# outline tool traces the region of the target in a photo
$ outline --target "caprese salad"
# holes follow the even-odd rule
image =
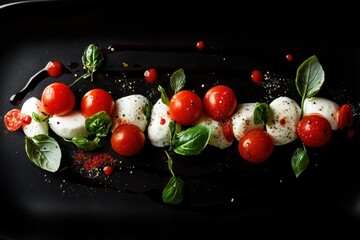
[[[18,108],[11,109],[4,115],[4,123],[9,131],[16,131],[22,129],[26,137],[25,144],[28,158],[46,171],[58,172],[62,155],[61,150],[55,139],[49,135],[49,129],[60,137],[86,151],[95,151],[101,144],[101,138],[110,135],[112,150],[122,156],[130,157],[142,151],[147,138],[154,147],[163,148],[168,160],[168,164],[172,177],[162,193],[164,202],[176,204],[182,201],[182,189],[185,182],[172,171],[172,154],[179,154],[187,156],[200,154],[206,146],[210,145],[224,151],[233,144],[237,144],[239,158],[255,164],[259,164],[269,159],[276,146],[285,145],[300,137],[302,145],[294,151],[291,161],[296,178],[304,171],[309,161],[306,147],[315,148],[324,146],[329,141],[334,130],[349,128],[353,125],[353,113],[349,104],[340,105],[331,100],[315,96],[319,91],[324,81],[324,71],[315,55],[305,60],[298,68],[295,79],[297,90],[302,98],[301,104],[288,96],[281,96],[269,102],[238,102],[236,92],[228,86],[220,84],[214,86],[207,90],[204,96],[185,88],[186,75],[183,69],[176,70],[170,77],[171,93],[167,92],[161,85],[157,86],[161,96],[156,102],[151,102],[148,97],[137,93],[115,99],[107,89],[97,88],[91,89],[81,97],[79,110],[75,108],[76,98],[71,86],[82,79],[93,77],[94,72],[100,68],[104,58],[99,47],[91,43],[84,52],[83,63],[88,72],[77,79],[70,85],[60,82],[51,83],[44,89],[40,98],[30,97]],[[62,64],[58,61],[51,61],[45,68],[49,77],[56,78],[62,74]],[[152,68],[144,73],[144,78],[150,83],[155,84],[159,74]],[[262,81],[255,82],[260,85]]]

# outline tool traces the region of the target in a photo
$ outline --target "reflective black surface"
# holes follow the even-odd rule
[[[176,159],[176,172],[186,180],[187,185],[184,203],[175,207],[161,202],[160,194],[169,177],[162,151],[147,145],[144,152],[133,159],[124,159],[123,166],[134,167],[134,171],[118,172],[110,178],[85,178],[74,169],[57,173],[44,172],[29,161],[26,156],[22,132],[8,132],[1,123],[0,200],[0,234],[9,239],[68,239],[72,238],[101,239],[116,239],[157,238],[180,239],[191,237],[274,237],[284,239],[302,239],[309,236],[327,237],[331,236],[352,239],[360,237],[359,225],[360,221],[360,163],[358,159],[359,138],[348,139],[343,132],[337,131],[327,147],[309,152],[311,160],[308,168],[297,180],[290,166],[290,155],[300,142],[276,148],[274,155],[268,162],[259,166],[248,164],[241,160],[234,145],[226,150],[209,148],[200,157]],[[226,83],[235,88],[240,102],[269,101],[284,92],[298,101],[298,96],[293,84],[297,67],[305,59],[316,53],[327,77],[319,94],[341,104],[350,103],[354,111],[354,127],[358,133],[359,127],[359,28],[350,17],[339,22],[331,18],[319,18],[313,14],[304,14],[300,20],[296,14],[286,19],[276,14],[257,13],[265,18],[259,23],[244,13],[249,10],[233,11],[232,6],[213,8],[200,15],[201,8],[187,6],[156,8],[125,6],[119,8],[111,2],[62,1],[26,3],[0,9],[0,34],[3,44],[0,53],[0,65],[1,117],[12,107],[8,99],[23,87],[27,81],[50,61],[56,59],[62,61],[73,74],[63,74],[58,80],[71,83],[75,74],[81,73],[81,54],[89,43],[96,43],[104,48],[116,44],[145,46],[146,50],[127,51],[110,54],[104,67],[97,75],[97,80],[93,85],[84,81],[76,87],[78,97],[94,85],[111,90],[115,98],[135,92],[149,96],[153,103],[157,98],[156,86],[146,85],[141,75],[146,68],[157,65],[161,71],[160,83],[167,86],[169,73],[183,66],[187,77],[187,87],[195,89],[201,94],[214,82]],[[267,73],[281,88],[256,88],[249,80],[250,73],[255,67]],[[73,160],[75,149],[59,139],[63,150],[65,165]],[[200,53],[190,47],[198,40],[204,40],[212,51]],[[38,96],[46,85],[55,80],[48,78],[26,97]],[[294,61],[288,63],[284,57],[289,53],[294,55]],[[103,151],[111,151],[105,139]],[[184,46],[192,50],[176,50]],[[129,64],[128,68],[122,67],[124,62]]]

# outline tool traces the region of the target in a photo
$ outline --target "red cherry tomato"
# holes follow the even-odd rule
[[[133,124],[129,124],[125,123],[121,124],[115,128],[111,135],[111,145],[113,150],[117,153],[123,156],[132,156],[140,152],[143,147],[145,143],[145,136],[142,130],[137,126]]]
[[[237,104],[237,99],[234,91],[230,87],[222,85],[216,85],[208,90],[203,98],[203,102],[204,108],[207,114],[212,118],[217,121],[221,121],[231,116],[234,112],[236,108]]]
[[[262,73],[260,72],[262,71],[257,70],[253,70],[251,74],[251,79],[253,83],[257,85],[261,85],[264,79],[264,77]]]
[[[196,42],[196,48],[200,50],[204,49],[205,47],[206,46],[204,41],[200,40]]]
[[[169,113],[171,118],[175,121],[181,125],[192,125],[196,123],[201,117],[203,113],[203,104],[201,98],[197,94],[192,91],[188,90],[181,90],[172,96],[169,102]]]
[[[111,118],[113,112],[115,108],[115,103],[113,98],[111,94],[108,92],[104,90],[99,88],[95,88],[88,91],[83,97],[80,104],[81,111],[84,117],[89,117],[101,111],[105,111]]]
[[[337,119],[338,124],[338,128],[341,129],[345,128],[346,127],[351,126],[353,123],[353,113],[351,108],[350,105],[346,104],[345,104],[340,107],[338,115],[338,121]]]
[[[49,76],[55,78],[56,78],[62,75],[63,71],[63,66],[61,62],[57,61],[51,61],[46,65],[46,69],[47,71]]]
[[[50,115],[55,115],[62,116],[67,114],[71,112],[73,109],[75,105],[75,96],[73,92],[69,86],[64,83],[60,82],[56,82],[47,86],[43,91],[41,99],[43,106],[45,112]]]
[[[305,145],[309,147],[316,148],[323,146],[330,140],[332,134],[332,130],[331,126],[329,122],[326,118],[319,114],[308,114],[304,116],[300,120],[297,127],[297,131],[300,138]]]
[[[253,163],[261,163],[265,161],[272,155],[274,148],[274,143],[271,137],[265,130],[261,129],[253,129],[246,132],[242,138],[240,138],[238,145],[238,150],[241,156],[247,161]]]
[[[229,118],[225,120],[221,123],[222,131],[224,135],[226,140],[230,142],[232,142],[235,138],[233,130],[232,120],[233,119]]]
[[[158,73],[156,69],[154,68],[151,68],[147,69],[144,73],[144,77],[147,82],[152,83],[156,82],[158,79]]]
[[[103,173],[107,176],[109,176],[113,174],[113,167],[111,165],[107,165],[103,167]]]
[[[5,114],[4,119],[4,123],[6,127],[9,131],[15,131],[19,129],[22,125],[23,114],[21,113],[20,109],[11,109]]]

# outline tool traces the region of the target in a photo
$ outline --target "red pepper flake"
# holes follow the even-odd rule
[[[283,118],[279,120],[280,125],[285,125],[286,122],[284,118]]]
[[[166,123],[166,119],[162,118],[160,120],[160,124],[163,125]]]
[[[82,150],[79,150],[81,151],[75,153],[75,161],[79,164],[83,164],[84,170],[89,171],[99,167],[102,166],[114,164],[116,160],[110,153],[100,153],[95,155],[88,153],[87,153]]]

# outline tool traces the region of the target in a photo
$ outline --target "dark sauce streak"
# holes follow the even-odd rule
[[[27,94],[34,90],[37,85],[42,81],[48,77],[49,77],[48,72],[46,69],[47,68],[43,68],[30,78],[28,82],[26,83],[25,87],[18,92],[12,95],[9,100],[12,105],[19,105],[24,98],[25,98]],[[67,74],[71,73],[71,71],[63,67],[63,73],[67,73]]]
[[[40,82],[49,76],[47,71],[46,69],[42,69],[30,78],[30,79],[25,86],[25,87],[15,94],[10,97],[10,102],[12,105],[16,105],[20,104],[27,94],[31,92]]]

